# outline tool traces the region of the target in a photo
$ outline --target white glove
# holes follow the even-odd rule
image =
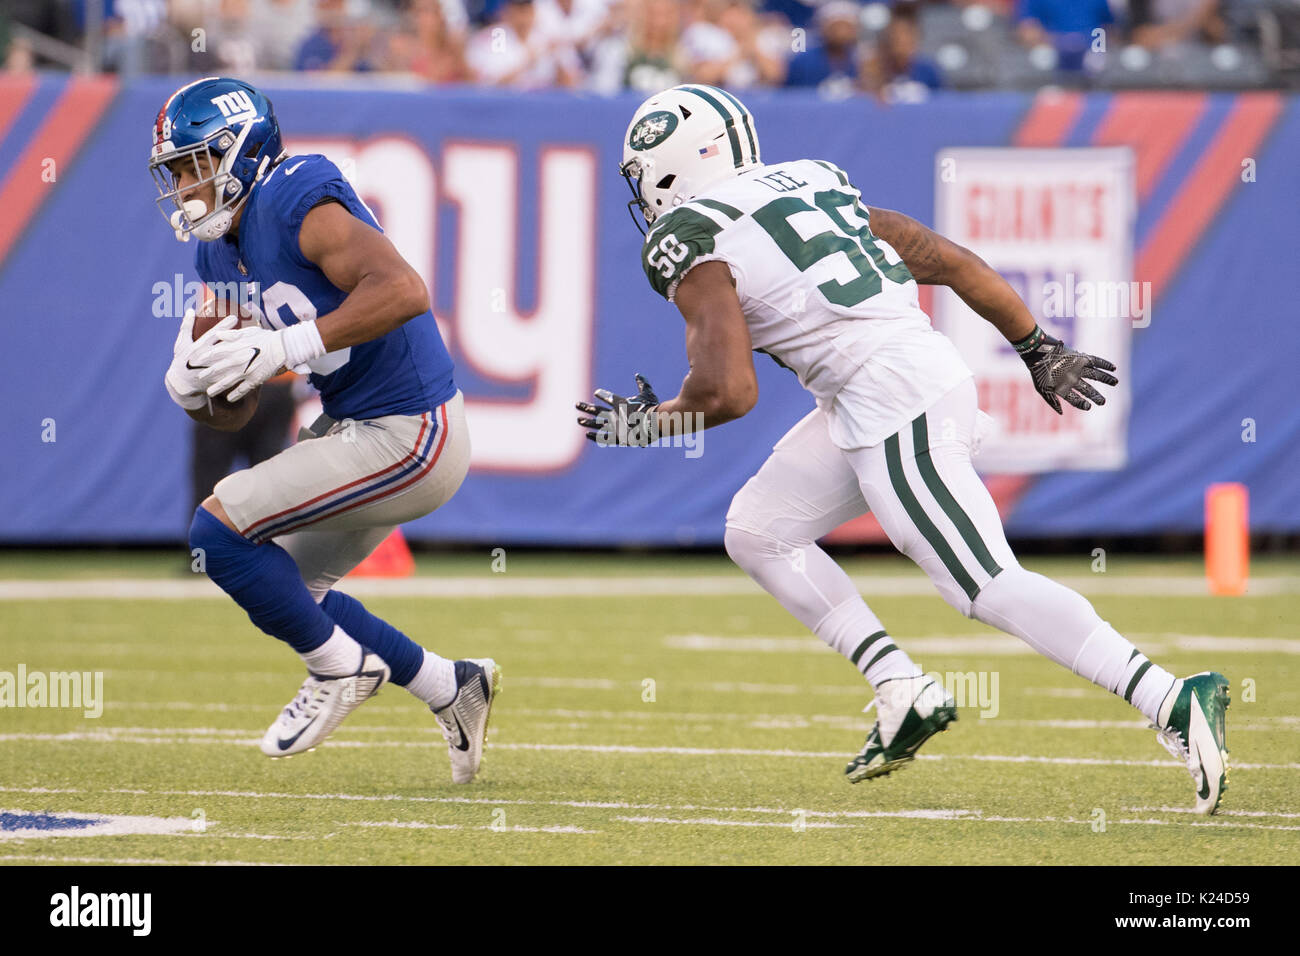
[[[208,398],[205,392],[206,386],[200,376],[204,366],[198,352],[210,345],[216,334],[234,328],[238,321],[238,315],[228,316],[203,335],[197,342],[193,340],[193,327],[196,316],[195,309],[186,310],[173,348],[174,358],[164,378],[165,387],[173,401],[185,410],[194,410],[208,405]]]
[[[325,355],[325,348],[314,322],[301,322],[283,329],[270,330],[259,327],[220,332],[203,355],[203,361],[207,366],[200,375],[210,397],[230,391],[228,401],[236,402],[287,367],[297,370],[313,359]]]

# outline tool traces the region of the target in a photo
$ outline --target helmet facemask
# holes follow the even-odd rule
[[[639,231],[644,235],[657,217],[656,213],[643,196],[641,186],[645,168],[640,159],[632,158],[620,165],[620,173],[628,184],[633,196],[627,204],[628,211]]]
[[[156,201],[161,213],[175,231],[177,240],[188,241],[192,234],[202,241],[211,241],[226,235],[249,192],[230,171],[253,125],[246,122],[237,136],[230,128],[219,130],[194,145],[152,157],[149,166],[160,195]],[[209,210],[203,199],[182,200],[182,194],[199,190],[212,183],[216,209]],[[196,182],[183,188],[178,185],[180,177],[172,172],[173,163],[191,163]],[[268,161],[264,159],[257,178],[261,176]]]

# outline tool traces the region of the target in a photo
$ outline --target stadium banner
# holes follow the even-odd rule
[[[1077,349],[1128,367],[1132,326],[1149,321],[1150,285],[1132,280],[1135,216],[1133,151],[1127,147],[1065,149],[965,148],[942,150],[936,158],[935,230],[979,255],[1012,285],[1045,331]],[[1132,380],[1126,375],[1115,388],[1104,389],[1107,415],[1056,414],[1033,389],[1022,360],[1008,342],[951,290],[940,286],[934,297],[933,323],[952,339],[975,374],[981,407],[993,417],[994,431],[983,440],[976,466],[985,473],[1031,473],[1062,469],[1117,469],[1123,465]]]
[[[1043,316],[1045,328],[1117,362],[1128,395],[1088,413],[1027,411],[1028,379],[1002,394],[986,383],[1027,375],[1005,349],[967,340],[984,322],[939,304],[940,317],[984,377],[984,404],[1011,429],[977,462],[1019,472],[988,476],[1011,535],[1119,534],[1201,529],[1205,485],[1230,480],[1248,485],[1255,528],[1300,531],[1300,406],[1293,401],[1291,349],[1270,344],[1294,324],[1294,278],[1278,252],[1300,244],[1294,201],[1300,190],[1300,100],[1275,94],[1194,94],[1179,111],[1154,94],[940,95],[923,104],[887,106],[865,99],[829,103],[803,93],[747,93],[767,163],[810,157],[832,160],[847,171],[869,205],[891,207],[935,223],[935,162],[957,149],[957,182],[1072,181],[1108,190],[1106,234],[1013,246],[988,243],[957,216],[949,225],[1031,294],[1060,273],[1061,303],[1079,304],[1078,279],[1151,281],[1146,318],[1100,333],[1101,324]],[[333,156],[427,284],[467,402],[474,456],[470,477],[447,507],[404,528],[412,540],[545,545],[718,545],[729,500],[813,403],[789,372],[757,355],[760,401],[751,415],[676,446],[646,449],[598,448],[584,438],[572,406],[599,385],[626,394],[639,371],[667,398],[687,373],[682,320],[646,283],[619,167],[624,130],[639,100],[550,93],[527,95],[367,81],[327,88],[283,77],[265,82],[291,147]],[[191,518],[189,474],[194,425],[168,399],[161,382],[183,307],[194,288],[194,243],[178,244],[157,208],[147,165],[150,131],[159,107],[182,79],[0,78],[0,316],[7,342],[0,355],[1,542],[182,541]],[[1099,146],[1133,150],[1137,182],[1136,224],[1122,226],[1123,164]],[[1053,171],[1013,146],[1071,150],[1073,168]],[[992,163],[966,150],[998,149]],[[1042,316],[1046,293],[1030,305]]]

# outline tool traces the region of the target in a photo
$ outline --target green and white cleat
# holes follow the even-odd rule
[[[876,706],[878,719],[868,736],[862,750],[844,769],[851,783],[886,775],[913,760],[916,752],[926,740],[945,729],[957,716],[955,701],[943,687],[931,677],[921,675],[916,677],[891,679],[880,683],[875,697],[866,709]]]
[[[1153,724],[1159,742],[1176,758],[1185,763],[1196,788],[1195,812],[1207,815],[1215,813],[1228,786],[1228,753],[1225,736],[1225,714],[1230,702],[1228,679],[1218,672],[1205,672],[1177,681],[1161,708],[1159,726]]]

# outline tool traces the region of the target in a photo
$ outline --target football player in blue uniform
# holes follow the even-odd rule
[[[225,477],[193,515],[190,546],[203,552],[208,575],[242,607],[259,628],[290,645],[304,661],[309,676],[261,741],[262,752],[277,758],[312,749],[386,681],[403,686],[432,709],[448,745],[454,782],[467,784],[477,772],[501,671],[492,659],[448,660],[424,649],[334,586],[400,524],[430,513],[451,498],[469,470],[469,439],[452,363],[438,332],[425,284],[384,235],[375,218],[334,164],[321,155],[287,156],[269,99],[237,79],[206,78],[177,89],[156,116],[150,164],[164,216],[182,242],[196,236],[198,276],[212,289],[233,291],[258,325],[237,329],[238,310],[193,341],[194,311],[186,312],[165,381],[169,395],[192,416],[222,429],[240,426],[263,383],[285,368],[304,372],[320,393],[325,414],[312,430],[315,436],[254,467]]]

